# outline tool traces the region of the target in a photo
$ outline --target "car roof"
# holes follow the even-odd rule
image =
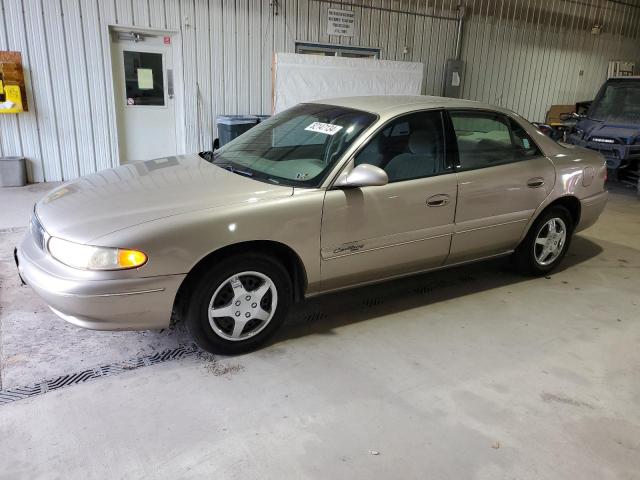
[[[413,96],[409,95],[380,95],[376,96],[362,96],[333,98],[317,100],[309,103],[314,103],[332,105],[360,110],[382,115],[393,111],[404,110],[408,111],[421,108],[463,108],[486,109],[507,113],[512,113],[511,111],[498,107],[474,101],[445,97],[417,95]]]
[[[640,76],[615,76],[607,79],[607,82],[612,81],[626,81],[624,80],[632,81],[636,81],[640,80]]]

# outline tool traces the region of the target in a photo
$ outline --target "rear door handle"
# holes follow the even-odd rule
[[[544,179],[541,177],[536,177],[529,179],[527,182],[527,186],[530,188],[536,188],[540,187],[544,185]]]
[[[431,207],[435,207],[444,206],[448,204],[450,199],[449,195],[443,194],[439,194],[431,196],[427,200],[427,205]]]

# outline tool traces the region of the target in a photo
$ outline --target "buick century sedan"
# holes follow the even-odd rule
[[[345,98],[301,104],[272,117],[216,151],[131,163],[71,181],[52,191],[35,206],[30,228],[14,253],[21,277],[62,318],[81,327],[104,330],[164,328],[172,321],[184,321],[195,341],[206,351],[230,354],[251,350],[263,343],[280,326],[293,302],[324,293],[509,254],[521,270],[533,274],[546,274],[562,261],[574,233],[595,223],[607,200],[605,160],[599,153],[554,142],[514,112],[470,101],[420,96],[384,96]]]

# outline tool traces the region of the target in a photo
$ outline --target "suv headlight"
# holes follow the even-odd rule
[[[139,267],[145,264],[147,260],[147,256],[142,252],[134,250],[106,247],[91,246],[79,244],[51,236],[48,242],[48,248],[49,252],[55,259],[68,266],[79,269],[90,270],[117,270],[134,268]]]
[[[616,143],[614,139],[610,138],[603,137],[599,137],[593,136],[595,137],[591,137],[591,141],[594,142],[601,143],[612,144]]]

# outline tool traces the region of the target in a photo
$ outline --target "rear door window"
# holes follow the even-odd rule
[[[450,117],[454,128],[457,141],[459,161],[459,170],[466,170],[483,168],[520,161],[540,155],[540,151],[521,125],[512,119],[499,113],[480,111],[450,111]]]

